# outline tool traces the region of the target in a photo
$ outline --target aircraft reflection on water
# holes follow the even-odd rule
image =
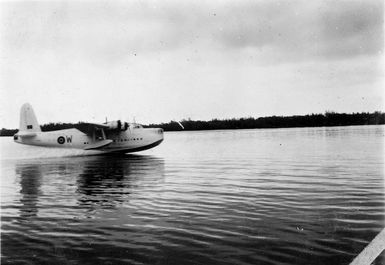
[[[42,174],[41,167],[38,165],[30,164],[20,166],[16,165],[16,174],[20,176],[20,187],[21,185],[20,193],[22,194],[22,198],[20,200],[21,204],[20,211],[20,217],[32,217],[37,215],[38,209],[37,205],[39,196],[41,193],[40,186],[41,188]]]
[[[16,175],[20,176],[20,192],[22,196],[20,200],[21,205],[20,210],[20,217],[25,218],[36,217],[38,215],[41,196],[44,196],[44,201],[51,197],[58,205],[66,203],[70,205],[62,205],[68,207],[72,204],[81,208],[87,208],[88,210],[96,208],[107,208],[114,207],[118,204],[128,200],[131,193],[141,189],[143,186],[147,186],[155,185],[163,180],[164,172],[164,160],[151,156],[129,155],[120,155],[118,156],[92,156],[72,158],[48,159],[43,161],[33,160],[26,160],[21,163],[16,164]]]

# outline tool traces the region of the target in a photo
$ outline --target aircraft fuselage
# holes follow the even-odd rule
[[[117,152],[126,153],[139,151],[148,149],[160,144],[163,140],[163,130],[157,128],[155,129],[130,126],[126,131],[109,131],[96,133],[93,135],[88,135],[75,128],[46,132],[36,132],[34,137],[21,137],[15,134],[14,141],[21,144],[49,147],[82,149],[87,150],[98,150],[104,152]],[[107,140],[111,140],[108,145],[98,148],[98,144],[102,143]],[[103,140],[103,135],[105,132],[105,137]]]

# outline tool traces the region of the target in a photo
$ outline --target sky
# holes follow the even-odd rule
[[[175,1],[0,1],[0,128],[18,128],[20,106],[26,102],[32,103],[39,123],[88,121],[100,122],[119,119],[147,124],[192,118],[204,120],[229,118],[300,115],[329,111],[344,112],[361,112],[384,111],[384,2],[380,0],[266,1]]]

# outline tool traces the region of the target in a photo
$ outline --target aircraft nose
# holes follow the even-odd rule
[[[159,140],[163,140],[163,134],[164,130],[161,128],[155,128],[153,131],[153,133],[157,136],[155,137]]]

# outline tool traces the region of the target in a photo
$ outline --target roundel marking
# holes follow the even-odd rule
[[[57,138],[57,142],[60,144],[64,144],[65,140],[66,139],[62,136],[61,136]]]

